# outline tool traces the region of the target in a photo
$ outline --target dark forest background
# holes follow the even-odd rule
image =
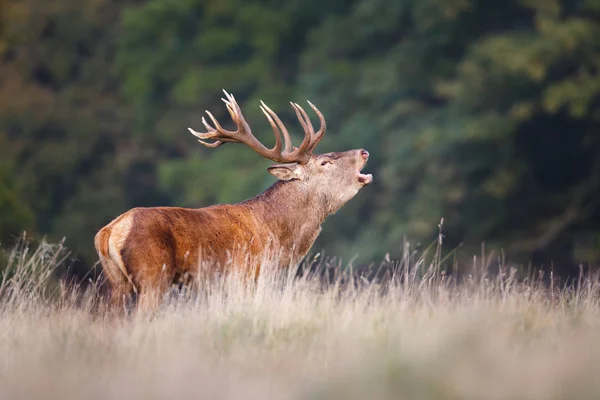
[[[242,200],[260,192],[274,181],[264,170],[270,163],[242,145],[228,145],[214,150],[203,148],[187,130],[188,126],[201,129],[200,117],[207,108],[226,121],[226,109],[220,100],[222,87],[235,94],[259,138],[270,144],[273,136],[258,106],[261,98],[282,117],[299,142],[299,125],[288,102],[311,100],[327,116],[328,133],[318,148],[322,152],[364,147],[372,153],[367,169],[376,180],[327,222],[314,250],[368,262],[401,255],[404,238],[425,248],[436,237],[440,220],[444,218],[445,247],[468,259],[485,242],[487,249],[503,249],[511,261],[556,267],[564,274],[576,272],[578,264],[600,262],[600,0],[329,0],[256,1],[252,0],[0,0],[0,243],[8,248],[25,229],[31,238],[66,239],[83,272],[95,263],[93,234],[114,217],[134,206],[173,205],[191,207]]]

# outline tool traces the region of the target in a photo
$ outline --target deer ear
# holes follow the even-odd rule
[[[273,165],[266,170],[271,174],[280,180],[286,181],[294,179],[303,179],[303,170],[301,166],[295,163],[291,163],[287,164],[279,164]]]

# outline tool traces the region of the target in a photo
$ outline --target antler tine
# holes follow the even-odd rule
[[[219,123],[210,111],[206,110],[205,111],[210,118],[214,125],[214,127],[210,127],[210,126],[206,121],[204,117],[202,119],[204,125],[211,133],[212,134],[216,132],[223,132],[232,133],[232,132],[225,130]]]
[[[223,144],[223,141],[217,140],[214,142],[207,142],[203,139],[213,139],[213,133],[215,129],[209,125],[206,121],[204,117],[202,117],[202,122],[209,132],[205,133],[198,132],[188,127],[188,129],[193,135],[197,137],[199,142],[208,147],[213,148],[217,147]]]
[[[299,120],[306,132],[306,137],[310,137],[305,144],[305,142],[302,143],[301,147],[305,149],[310,155],[323,137],[326,131],[326,123],[323,115],[309,100],[308,103],[319,118],[320,122],[320,129],[315,134],[314,128],[310,119],[305,111],[301,106],[296,103],[291,104],[293,105]],[[303,147],[304,144],[307,147]]]
[[[220,146],[226,142],[222,141],[208,142],[198,139],[198,142],[209,148],[215,148]]]
[[[297,116],[306,132],[309,136],[310,136],[314,135],[314,129],[310,120],[310,119],[305,111],[299,104],[295,103],[293,103],[293,105],[296,111]]]
[[[299,147],[297,151],[306,152],[312,140],[312,134],[313,130],[312,125],[306,114],[302,108],[296,103],[290,102],[296,113],[298,119],[303,128],[305,134],[304,138]]]
[[[263,102],[260,107],[261,111],[265,114],[273,130],[276,141],[274,148],[271,150],[280,154],[281,154],[281,136],[280,132],[272,118],[269,114],[264,107],[266,107]],[[285,139],[289,139],[289,135],[288,137],[284,127],[284,140],[286,140],[285,146],[286,150],[288,146],[288,141]]]
[[[244,120],[241,110],[234,97],[230,94],[223,90],[223,91],[227,99],[221,98],[221,99],[225,104],[228,111],[232,119],[238,126],[240,122]],[[250,129],[245,123],[244,130]]]
[[[309,146],[309,151],[313,152],[312,151],[317,145],[321,140],[323,138],[326,131],[326,123],[325,119],[323,115],[314,104],[307,100],[307,102],[309,105],[317,115],[320,121],[320,126],[319,131],[316,132],[313,136],[313,140],[310,147]]]
[[[292,149],[292,144],[290,136],[288,131],[280,119],[275,112],[274,112],[261,100],[261,106],[259,106],[268,119],[272,127],[276,137],[278,138],[280,132],[283,136],[284,140],[284,153],[290,153]],[[276,122],[277,126],[273,123]]]

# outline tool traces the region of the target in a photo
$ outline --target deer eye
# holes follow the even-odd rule
[[[330,163],[332,162],[328,160],[324,160],[326,161],[321,162],[321,166],[325,166],[325,165]]]

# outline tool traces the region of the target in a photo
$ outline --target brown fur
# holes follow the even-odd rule
[[[305,256],[320,232],[322,222],[356,194],[365,183],[358,179],[360,169],[365,165],[368,154],[362,150],[352,150],[347,152],[316,155],[305,165],[291,164],[277,165],[269,169],[272,174],[285,180],[278,181],[260,195],[240,203],[229,205],[216,205],[199,209],[189,209],[174,207],[133,208],[114,220],[97,233],[95,243],[103,268],[113,288],[112,302],[121,306],[124,299],[134,292],[138,294],[138,306],[143,309],[154,309],[170,286],[185,277],[202,278],[215,272],[227,273],[233,268],[241,269],[250,276],[256,277],[265,259],[275,259],[278,266],[285,267],[296,263]]]

